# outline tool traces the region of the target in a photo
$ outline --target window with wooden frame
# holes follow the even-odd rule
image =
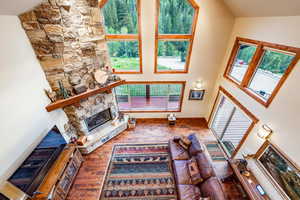
[[[188,73],[188,69],[190,62],[190,60],[195,32],[198,16],[199,11],[199,7],[194,0],[157,0],[156,3],[156,21],[155,44],[155,66],[154,73]]]
[[[122,85],[115,88],[115,92],[118,104],[120,111],[129,112],[181,112],[183,97],[185,86],[185,81],[175,81],[167,82],[163,81],[147,82],[130,82],[130,81],[123,85]]]
[[[211,113],[209,119],[209,126],[223,148],[229,157],[233,158],[237,153],[247,138],[249,134],[255,125],[259,121],[255,116],[227,91],[224,88],[220,87]]]
[[[266,107],[268,107],[291,72],[297,63],[300,57],[300,48],[281,45],[265,42],[243,38],[238,37],[235,42],[224,76],[227,79],[231,81],[250,96]]]
[[[102,0],[100,3],[100,7],[103,12],[104,21],[106,32],[106,36],[107,44],[111,61],[112,67],[116,73],[131,74],[135,74],[142,73],[142,47],[141,40],[140,5],[140,0]]]

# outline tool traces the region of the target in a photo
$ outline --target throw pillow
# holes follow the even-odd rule
[[[187,162],[188,171],[191,179],[192,184],[194,184],[195,185],[200,183],[204,181],[203,180],[200,174],[198,166],[196,160],[193,158]]]
[[[176,135],[173,139],[174,142],[177,143],[180,141],[181,137],[177,136]]]
[[[182,136],[180,140],[188,146],[192,145],[191,144],[191,141],[185,136],[183,136],[183,138]]]
[[[191,141],[186,137],[181,137],[179,141],[179,145],[181,146],[186,150],[188,150],[190,145],[191,145]]]

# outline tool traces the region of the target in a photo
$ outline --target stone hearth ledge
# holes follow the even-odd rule
[[[111,120],[110,121],[103,125],[93,130],[87,137],[87,141],[84,145],[80,146],[78,146],[79,150],[84,154],[88,154],[95,150],[97,148],[101,146],[108,141],[118,135],[122,132],[127,129],[128,121],[129,117],[128,115],[124,115],[124,120],[120,121],[119,121],[113,125]]]

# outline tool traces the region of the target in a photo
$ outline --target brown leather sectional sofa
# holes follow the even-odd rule
[[[172,158],[174,174],[175,174],[175,179],[178,191],[178,195],[180,200],[198,200],[202,197],[203,198],[207,198],[213,200],[227,200],[224,193],[219,179],[217,178],[213,167],[211,158],[205,146],[199,142],[195,134],[192,134],[187,137],[192,142],[187,151],[178,142],[174,142],[174,140],[169,140],[169,145],[170,153]],[[199,169],[200,175],[203,179],[202,182],[195,185],[192,182],[190,174],[187,164],[192,157],[196,160]]]

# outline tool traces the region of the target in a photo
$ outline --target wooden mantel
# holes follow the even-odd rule
[[[100,88],[99,88],[82,93],[78,95],[76,95],[66,99],[59,100],[50,104],[46,106],[46,109],[48,112],[71,105],[78,103],[82,100],[99,93],[103,93],[109,91],[115,87],[116,87],[125,83],[125,80],[121,80],[107,85],[107,86]]]

